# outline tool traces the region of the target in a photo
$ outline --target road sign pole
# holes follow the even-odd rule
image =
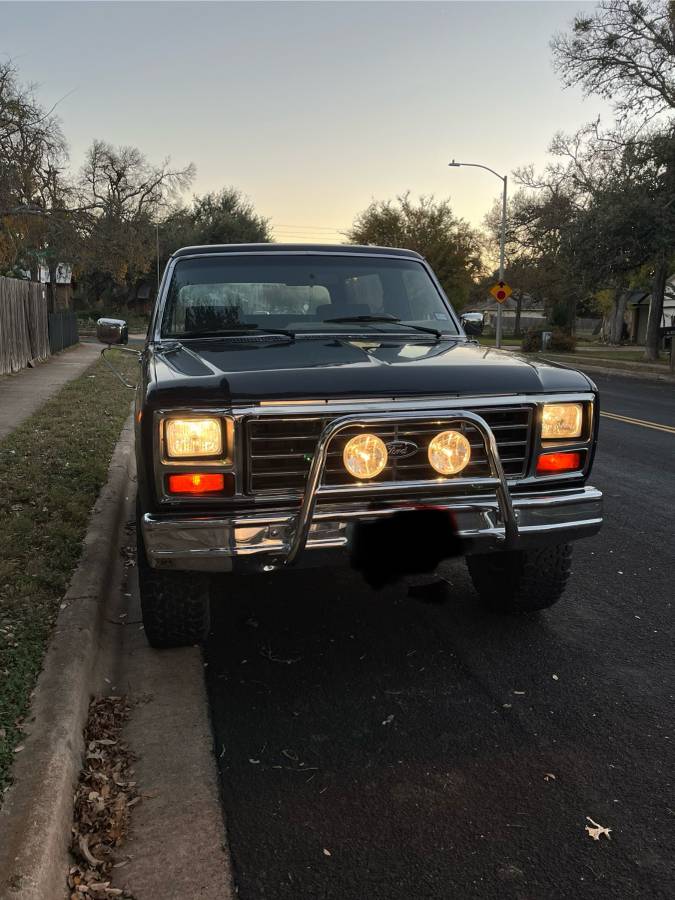
[[[505,174],[503,181],[502,215],[500,241],[500,256],[499,281],[503,283],[505,275],[505,248],[506,226],[507,204],[507,177]],[[499,303],[497,312],[496,345],[497,349],[501,347],[502,329],[502,303]]]

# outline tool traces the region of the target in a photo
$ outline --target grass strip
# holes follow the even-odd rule
[[[100,360],[78,378],[68,383],[33,415],[0,442],[0,638],[0,801],[8,784],[13,755],[20,751],[21,721],[26,714],[58,608],[79,559],[92,507],[106,479],[111,456],[129,411],[132,394]],[[134,383],[138,369],[136,361],[129,354],[115,353],[114,365]]]
[[[625,361],[616,357],[610,358],[601,357],[597,354],[556,354],[543,351],[538,354],[533,354],[541,359],[550,359],[556,362],[561,362],[576,368],[593,367],[645,373],[650,374],[670,374],[667,364],[630,361]]]

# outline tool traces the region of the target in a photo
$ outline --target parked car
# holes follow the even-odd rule
[[[220,577],[211,584],[211,573],[274,572],[291,567],[342,563],[368,527],[404,515],[409,544],[397,533],[390,559],[397,572],[419,570],[420,561],[410,547],[434,546],[433,556],[444,556],[445,531],[429,531],[429,509],[455,527],[446,533],[457,535],[479,598],[492,610],[524,614],[551,606],[563,593],[570,571],[571,542],[599,531],[602,519],[602,494],[588,483],[597,440],[598,394],[588,377],[572,369],[478,346],[469,340],[430,266],[415,252],[390,248],[267,244],[187,247],[174,253],[164,273],[141,360],[135,410],[138,481],[138,564],[143,620],[148,641],[157,648],[199,642],[208,633],[210,601],[226,602]],[[124,322],[101,320],[100,337],[110,345],[126,339]]]
[[[468,312],[461,314],[460,321],[466,334],[477,335],[482,335],[484,324],[484,318],[482,313],[478,312]]]

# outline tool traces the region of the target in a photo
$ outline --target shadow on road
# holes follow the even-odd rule
[[[222,580],[206,662],[215,741],[236,878],[243,900],[270,898],[357,900],[365,898],[538,897],[597,896],[667,896],[668,848],[659,847],[657,817],[668,827],[666,808],[652,809],[648,798],[661,789],[662,759],[649,737],[654,727],[654,710],[614,684],[600,644],[594,653],[582,638],[590,624],[576,614],[574,600],[532,620],[496,618],[481,611],[462,562],[446,567],[446,602],[430,604],[408,596],[404,585],[374,594],[352,572],[328,570]],[[584,829],[587,816],[613,828],[611,841],[593,842]]]

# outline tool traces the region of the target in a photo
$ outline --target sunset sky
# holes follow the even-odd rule
[[[153,161],[169,155],[177,166],[194,161],[198,174],[192,190],[201,193],[231,184],[248,194],[260,213],[271,219],[277,240],[336,240],[371,199],[385,199],[405,190],[450,198],[455,212],[478,226],[501,188],[494,177],[478,170],[446,168],[450,158],[486,164],[503,173],[528,162],[543,165],[548,143],[556,130],[573,130],[608,109],[597,99],[583,100],[579,91],[563,90],[551,64],[549,38],[579,11],[592,9],[593,4],[553,2],[131,3],[0,3],[0,55],[14,59],[23,79],[38,83],[38,95],[47,106],[67,95],[57,107],[77,169],[92,138],[139,146]]]

